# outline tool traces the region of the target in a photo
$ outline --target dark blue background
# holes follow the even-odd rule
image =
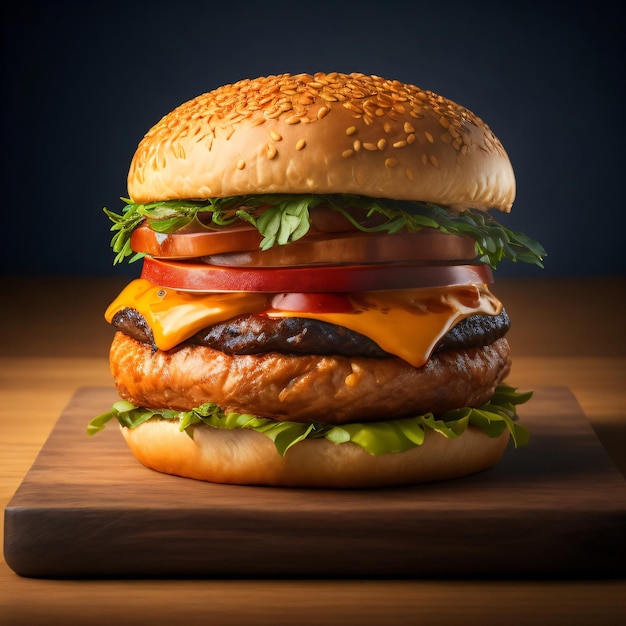
[[[2,202],[2,268],[4,274],[135,274],[137,270],[113,268],[108,244],[111,234],[101,207],[122,208],[118,197],[126,195],[126,172],[136,146],[145,131],[175,106],[203,92],[241,78],[282,72],[353,71],[378,74],[431,89],[468,107],[485,120],[504,143],[516,172],[519,193],[512,213],[501,221],[540,240],[549,251],[544,275],[626,274],[623,252],[624,194],[624,25],[618,3],[600,2],[568,8],[568,3],[455,2],[312,2],[299,5],[295,2],[191,2],[41,2],[24,0],[4,14],[2,28],[4,195]],[[535,267],[509,263],[502,265],[499,275],[541,275]]]

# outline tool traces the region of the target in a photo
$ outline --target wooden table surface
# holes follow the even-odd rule
[[[273,624],[505,624],[621,624],[626,613],[626,581],[612,580],[414,580],[70,580],[39,580],[18,577],[2,560],[0,564],[0,624]],[[112,385],[106,356],[112,333],[101,314],[126,280],[118,278],[10,278],[4,278],[0,311],[0,499],[3,510],[24,477],[59,416],[77,388],[86,385]],[[509,337],[515,361],[509,382],[522,388],[556,385],[570,388],[616,466],[626,476],[626,282],[623,277],[543,278],[532,279],[500,279],[493,290],[502,299],[513,322]]]

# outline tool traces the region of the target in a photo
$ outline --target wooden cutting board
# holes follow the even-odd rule
[[[478,475],[443,483],[390,489],[335,491],[216,485],[160,474],[141,466],[130,453],[117,428],[111,425],[95,437],[85,436],[88,419],[108,409],[117,396],[112,388],[81,388],[64,411],[23,482],[5,510],[5,554],[8,565],[19,574],[31,577],[67,578],[86,577],[309,577],[427,577],[431,578],[610,577],[626,575],[626,481],[612,463],[569,389],[540,388],[531,402],[523,407],[523,423],[531,429],[531,442],[526,448],[508,450],[499,465]]]

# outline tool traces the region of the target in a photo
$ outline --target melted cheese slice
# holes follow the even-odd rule
[[[297,317],[315,319],[342,326],[369,337],[386,351],[399,357],[419,368],[426,363],[439,340],[461,319],[476,314],[497,315],[502,309],[502,304],[489,290],[486,285],[469,285],[441,288],[364,292],[350,295],[353,310],[349,312],[295,312],[271,308],[272,295],[249,292],[225,293],[190,293],[159,287],[143,279],[136,279],[129,284],[111,304],[104,314],[109,324],[117,312],[125,308],[133,308],[143,316],[152,330],[156,347],[167,351],[207,327],[243,314],[263,314],[273,317]]]

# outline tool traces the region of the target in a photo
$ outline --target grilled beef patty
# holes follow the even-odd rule
[[[271,318],[261,315],[243,315],[204,329],[185,341],[184,345],[201,345],[232,355],[258,354],[272,352],[287,354],[300,354],[358,356],[373,358],[382,358],[391,356],[370,339],[361,334],[327,322],[302,318]],[[504,309],[498,316],[491,316],[480,314],[463,319],[445,335],[435,348],[434,353],[480,347],[490,344],[507,333],[511,323]],[[151,344],[156,351],[152,332],[145,319],[135,309],[127,308],[115,314],[112,323],[118,330],[141,342]]]

